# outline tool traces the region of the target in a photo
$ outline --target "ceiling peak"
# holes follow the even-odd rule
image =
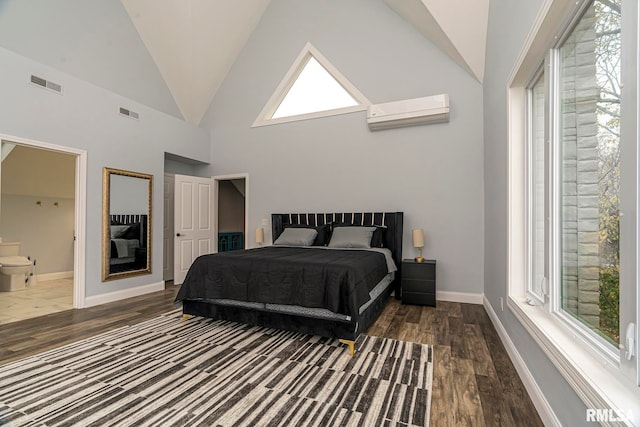
[[[205,114],[223,80],[261,18],[270,0],[254,0],[250,2],[239,2],[235,0],[167,0],[162,3],[162,7],[158,7],[157,0],[121,0],[134,25],[160,72],[186,121],[198,125]],[[244,25],[237,25],[240,21]]]
[[[489,5],[489,0],[384,0],[387,5],[413,26],[455,62],[469,73],[481,83],[483,80]]]

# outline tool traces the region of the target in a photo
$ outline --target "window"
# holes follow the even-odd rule
[[[509,82],[509,308],[534,338],[589,408],[610,408],[625,414],[632,409],[634,420],[640,421],[638,357],[627,357],[629,348],[637,354],[638,328],[633,326],[638,317],[638,264],[639,220],[637,210],[640,198],[638,191],[638,64],[637,59],[638,3],[628,0],[582,0],[575,4],[570,0],[547,1]]]
[[[560,288],[562,311],[580,322],[617,347],[619,340],[619,255],[618,236],[619,232],[620,146],[620,36],[620,0],[596,1],[586,10],[557,52],[558,66],[557,118],[559,127],[557,142],[559,178],[557,184],[559,211],[557,222],[559,237],[561,241],[561,277],[557,277]]]
[[[370,103],[365,96],[361,93],[317,50],[311,44],[307,43],[252,126],[260,126],[328,116],[365,110]]]
[[[271,118],[278,118],[355,106],[359,104],[314,57],[310,57],[302,70]]]

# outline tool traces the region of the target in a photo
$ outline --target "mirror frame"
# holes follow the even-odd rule
[[[151,266],[152,254],[152,201],[153,175],[135,172],[112,168],[103,167],[103,195],[102,242],[102,282],[107,281],[149,274],[152,272]],[[111,193],[110,182],[111,175],[118,175],[136,178],[147,179],[149,183],[148,186],[148,202],[147,241],[147,259],[146,268],[116,273],[110,273],[110,258],[111,242],[110,229],[111,225],[110,216],[110,197]]]

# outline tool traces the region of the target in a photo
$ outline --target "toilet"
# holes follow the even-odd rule
[[[13,291],[23,289],[26,287],[29,276],[32,270],[32,261],[23,256],[19,256],[20,242],[4,242],[0,244],[0,291]]]

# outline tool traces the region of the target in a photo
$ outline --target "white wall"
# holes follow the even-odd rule
[[[162,278],[162,240],[164,152],[171,152],[183,157],[208,162],[210,154],[209,132],[163,113],[76,78],[66,73],[0,48],[0,67],[3,77],[0,81],[0,133],[88,151],[87,177],[86,270],[86,296],[92,296],[160,282]],[[128,279],[101,282],[102,167],[111,167],[154,175],[153,200],[153,245],[152,274]],[[31,73],[63,84],[64,95],[57,94],[28,83]],[[135,120],[118,115],[118,107],[124,104],[140,114],[140,120]],[[135,79],[144,79],[144,75],[139,75]]]
[[[249,230],[260,226],[260,220],[275,212],[405,211],[404,257],[414,257],[416,252],[411,246],[410,233],[411,228],[424,228],[426,236],[425,257],[438,259],[438,290],[481,294],[483,290],[483,225],[482,86],[379,0],[321,1],[272,0],[261,21],[219,90],[202,124],[212,131],[213,174],[250,173]],[[451,100],[451,123],[376,132],[368,131],[364,112],[257,128],[251,125],[307,41],[311,43],[361,91],[373,102],[384,102],[448,92]]]
[[[507,156],[508,152],[507,137],[508,124],[507,115],[507,87],[510,74],[523,47],[525,39],[542,4],[543,0],[492,0],[490,4],[487,53],[484,86],[484,129],[485,197],[484,290],[487,298],[552,408],[563,425],[572,426],[587,425],[584,404],[555,368],[541,349],[506,306],[504,311],[500,311],[500,297],[506,301],[507,289],[507,195],[508,181]]]

